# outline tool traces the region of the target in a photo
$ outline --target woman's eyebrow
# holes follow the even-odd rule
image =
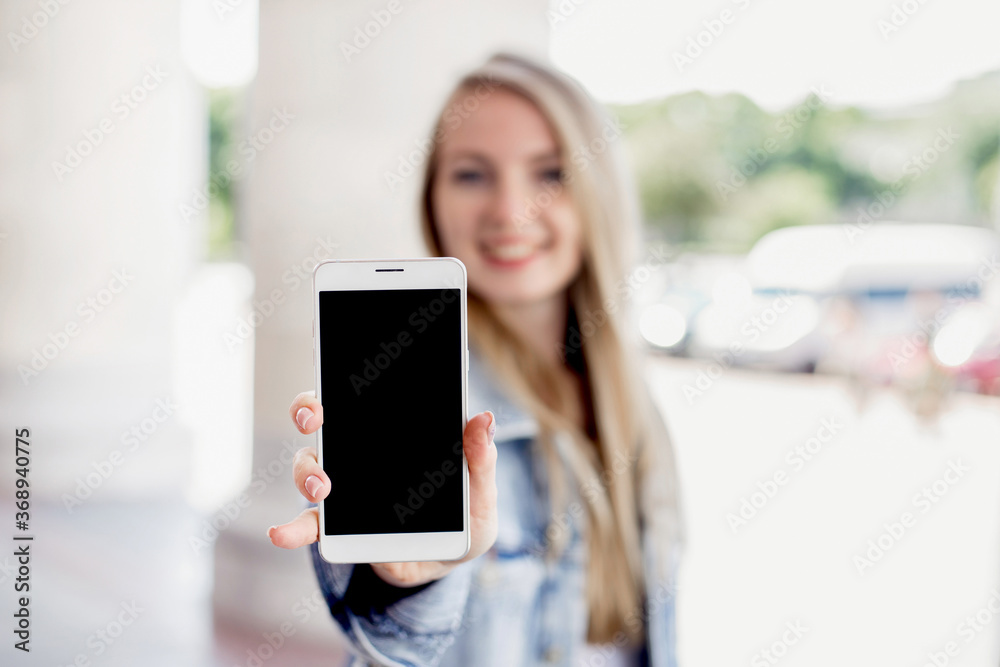
[[[443,156],[450,160],[470,159],[486,163],[491,162],[485,155],[476,151],[460,149],[454,151],[446,152]]]
[[[483,153],[474,150],[466,149],[459,149],[452,151],[448,151],[443,156],[450,160],[470,159],[479,161],[485,163],[491,163],[491,159]],[[536,154],[527,158],[531,164],[554,161],[561,159],[561,154],[559,150],[552,150]]]
[[[561,159],[560,151],[554,150],[538,154],[529,159],[531,163],[547,162]]]

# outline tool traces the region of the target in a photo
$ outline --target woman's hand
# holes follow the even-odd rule
[[[469,419],[463,437],[463,446],[469,469],[470,491],[470,551],[464,558],[458,561],[383,563],[370,564],[374,571],[386,582],[401,587],[411,587],[441,578],[459,564],[482,555],[493,545],[497,534],[497,516],[495,475],[497,452],[492,436],[495,429],[495,417],[489,412],[483,412]],[[316,447],[305,447],[296,453],[293,463],[293,476],[296,487],[310,502],[321,502],[331,491],[331,482],[318,463]],[[291,549],[311,544],[319,539],[318,507],[310,507],[289,523],[269,528],[268,535],[275,546]],[[323,409],[314,392],[303,392],[296,397],[288,410],[301,434],[313,434],[323,424]]]

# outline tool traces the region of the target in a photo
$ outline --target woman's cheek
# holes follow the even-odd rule
[[[447,256],[457,257],[463,261],[467,266],[471,263],[475,263],[478,260],[477,249],[471,229],[466,226],[450,226],[448,231],[442,233],[442,249]]]
[[[557,242],[562,245],[576,247],[581,246],[581,223],[574,207],[568,202],[562,202],[557,206],[552,206],[550,218],[554,233],[557,237]]]
[[[462,245],[462,238],[463,234],[460,215],[453,205],[442,205],[443,201],[435,204],[436,225],[443,252],[450,256],[456,256]]]
[[[559,263],[563,272],[570,275],[575,275],[582,265],[583,257],[582,227],[574,208],[569,205],[558,212],[559,216],[554,226],[557,239]]]

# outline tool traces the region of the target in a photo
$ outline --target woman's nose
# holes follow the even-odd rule
[[[493,198],[491,216],[494,223],[519,229],[534,222],[538,214],[537,207],[532,207],[526,188],[516,178],[508,177],[500,179]]]

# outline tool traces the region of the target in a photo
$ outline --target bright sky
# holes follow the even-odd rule
[[[936,98],[947,91],[954,82],[1000,68],[1000,0],[841,0],[824,2],[796,0],[713,0],[704,3],[656,0],[551,0],[551,11],[564,20],[552,21],[552,56],[555,63],[578,79],[604,103],[628,103],[696,89],[714,93],[739,91],[771,110],[802,101],[812,87],[824,84],[832,94],[831,105],[853,104],[870,107],[893,107]],[[678,64],[675,54],[691,59]],[[689,38],[696,41],[689,54]]]

